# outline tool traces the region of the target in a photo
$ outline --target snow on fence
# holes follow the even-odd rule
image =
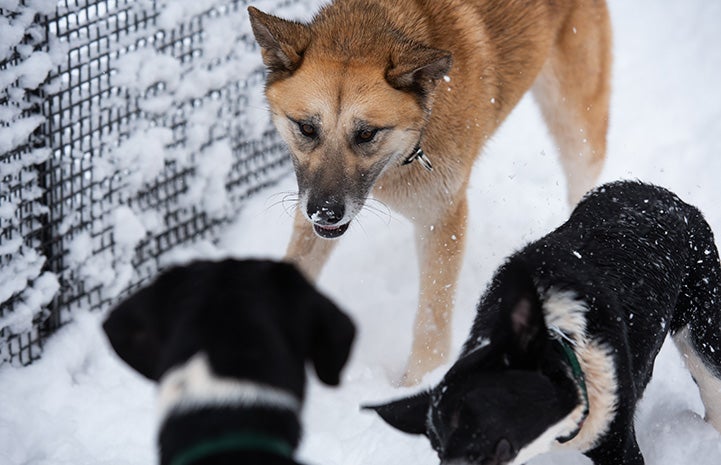
[[[220,225],[234,217],[245,198],[285,175],[290,168],[285,149],[273,130],[262,97],[263,67],[251,33],[246,12],[247,0],[0,0],[0,363],[28,364],[40,355],[44,338],[71,319],[75,308],[106,308],[121,296],[145,283],[159,270],[165,254],[178,245],[212,237]],[[306,13],[308,0],[253,1],[255,6],[287,16]]]

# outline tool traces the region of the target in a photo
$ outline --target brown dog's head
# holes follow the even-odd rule
[[[319,236],[336,239],[346,231],[349,223],[361,209],[376,180],[384,170],[412,153],[419,141],[430,111],[437,82],[450,70],[451,53],[429,47],[411,40],[378,9],[371,9],[364,3],[326,6],[309,25],[288,21],[264,13],[250,6],[249,11],[252,27],[268,70],[267,95],[275,125],[291,149],[299,188],[299,205]]]

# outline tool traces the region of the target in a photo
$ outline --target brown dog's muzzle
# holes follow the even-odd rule
[[[327,239],[334,239],[339,237],[347,231],[350,221],[340,224],[344,219],[346,211],[345,205],[343,201],[331,197],[325,200],[309,199],[306,209],[307,216],[313,224],[314,230],[318,236]]]

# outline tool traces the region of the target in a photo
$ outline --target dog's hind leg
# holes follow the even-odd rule
[[[313,230],[313,226],[304,216],[299,209],[296,213],[291,239],[286,252],[286,259],[296,264],[299,268],[309,280],[315,281],[322,270],[331,253],[338,241],[325,239],[318,237]]]
[[[699,388],[701,398],[706,409],[706,420],[721,433],[721,265],[712,232],[700,213],[695,216],[688,219],[693,231],[688,244],[694,252],[690,260],[691,264],[689,273],[684,282],[678,299],[672,324],[673,338]]]
[[[588,190],[593,187],[602,170],[605,157],[609,107],[611,60],[611,35],[610,22],[605,2],[582,2],[584,6],[573,8],[560,24],[555,42],[550,51],[549,57],[533,87],[533,92],[548,127],[559,149],[560,158],[567,182],[567,193],[569,205],[575,205]]]
[[[699,388],[700,395],[706,411],[705,420],[721,433],[721,374],[718,367],[718,362],[711,361],[697,349],[699,343],[693,339],[691,331],[688,326],[674,335],[673,340],[681,353],[692,376]],[[705,343],[701,343],[699,348],[703,347]],[[709,348],[713,350],[721,350],[720,348],[715,349]]]

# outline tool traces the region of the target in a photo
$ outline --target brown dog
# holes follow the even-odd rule
[[[310,24],[287,21],[249,7],[251,24],[269,72],[266,93],[275,124],[290,147],[299,188],[299,204],[288,254],[312,279],[318,276],[336,241],[330,240],[343,234],[370,194],[414,222],[420,261],[420,294],[411,355],[403,378],[406,384],[414,383],[448,356],[450,340],[449,324],[464,245],[467,211],[466,189],[473,164],[483,145],[531,86],[556,141],[567,180],[569,203],[574,204],[595,182],[605,158],[609,95],[611,32],[604,0],[337,0],[321,9]]]

